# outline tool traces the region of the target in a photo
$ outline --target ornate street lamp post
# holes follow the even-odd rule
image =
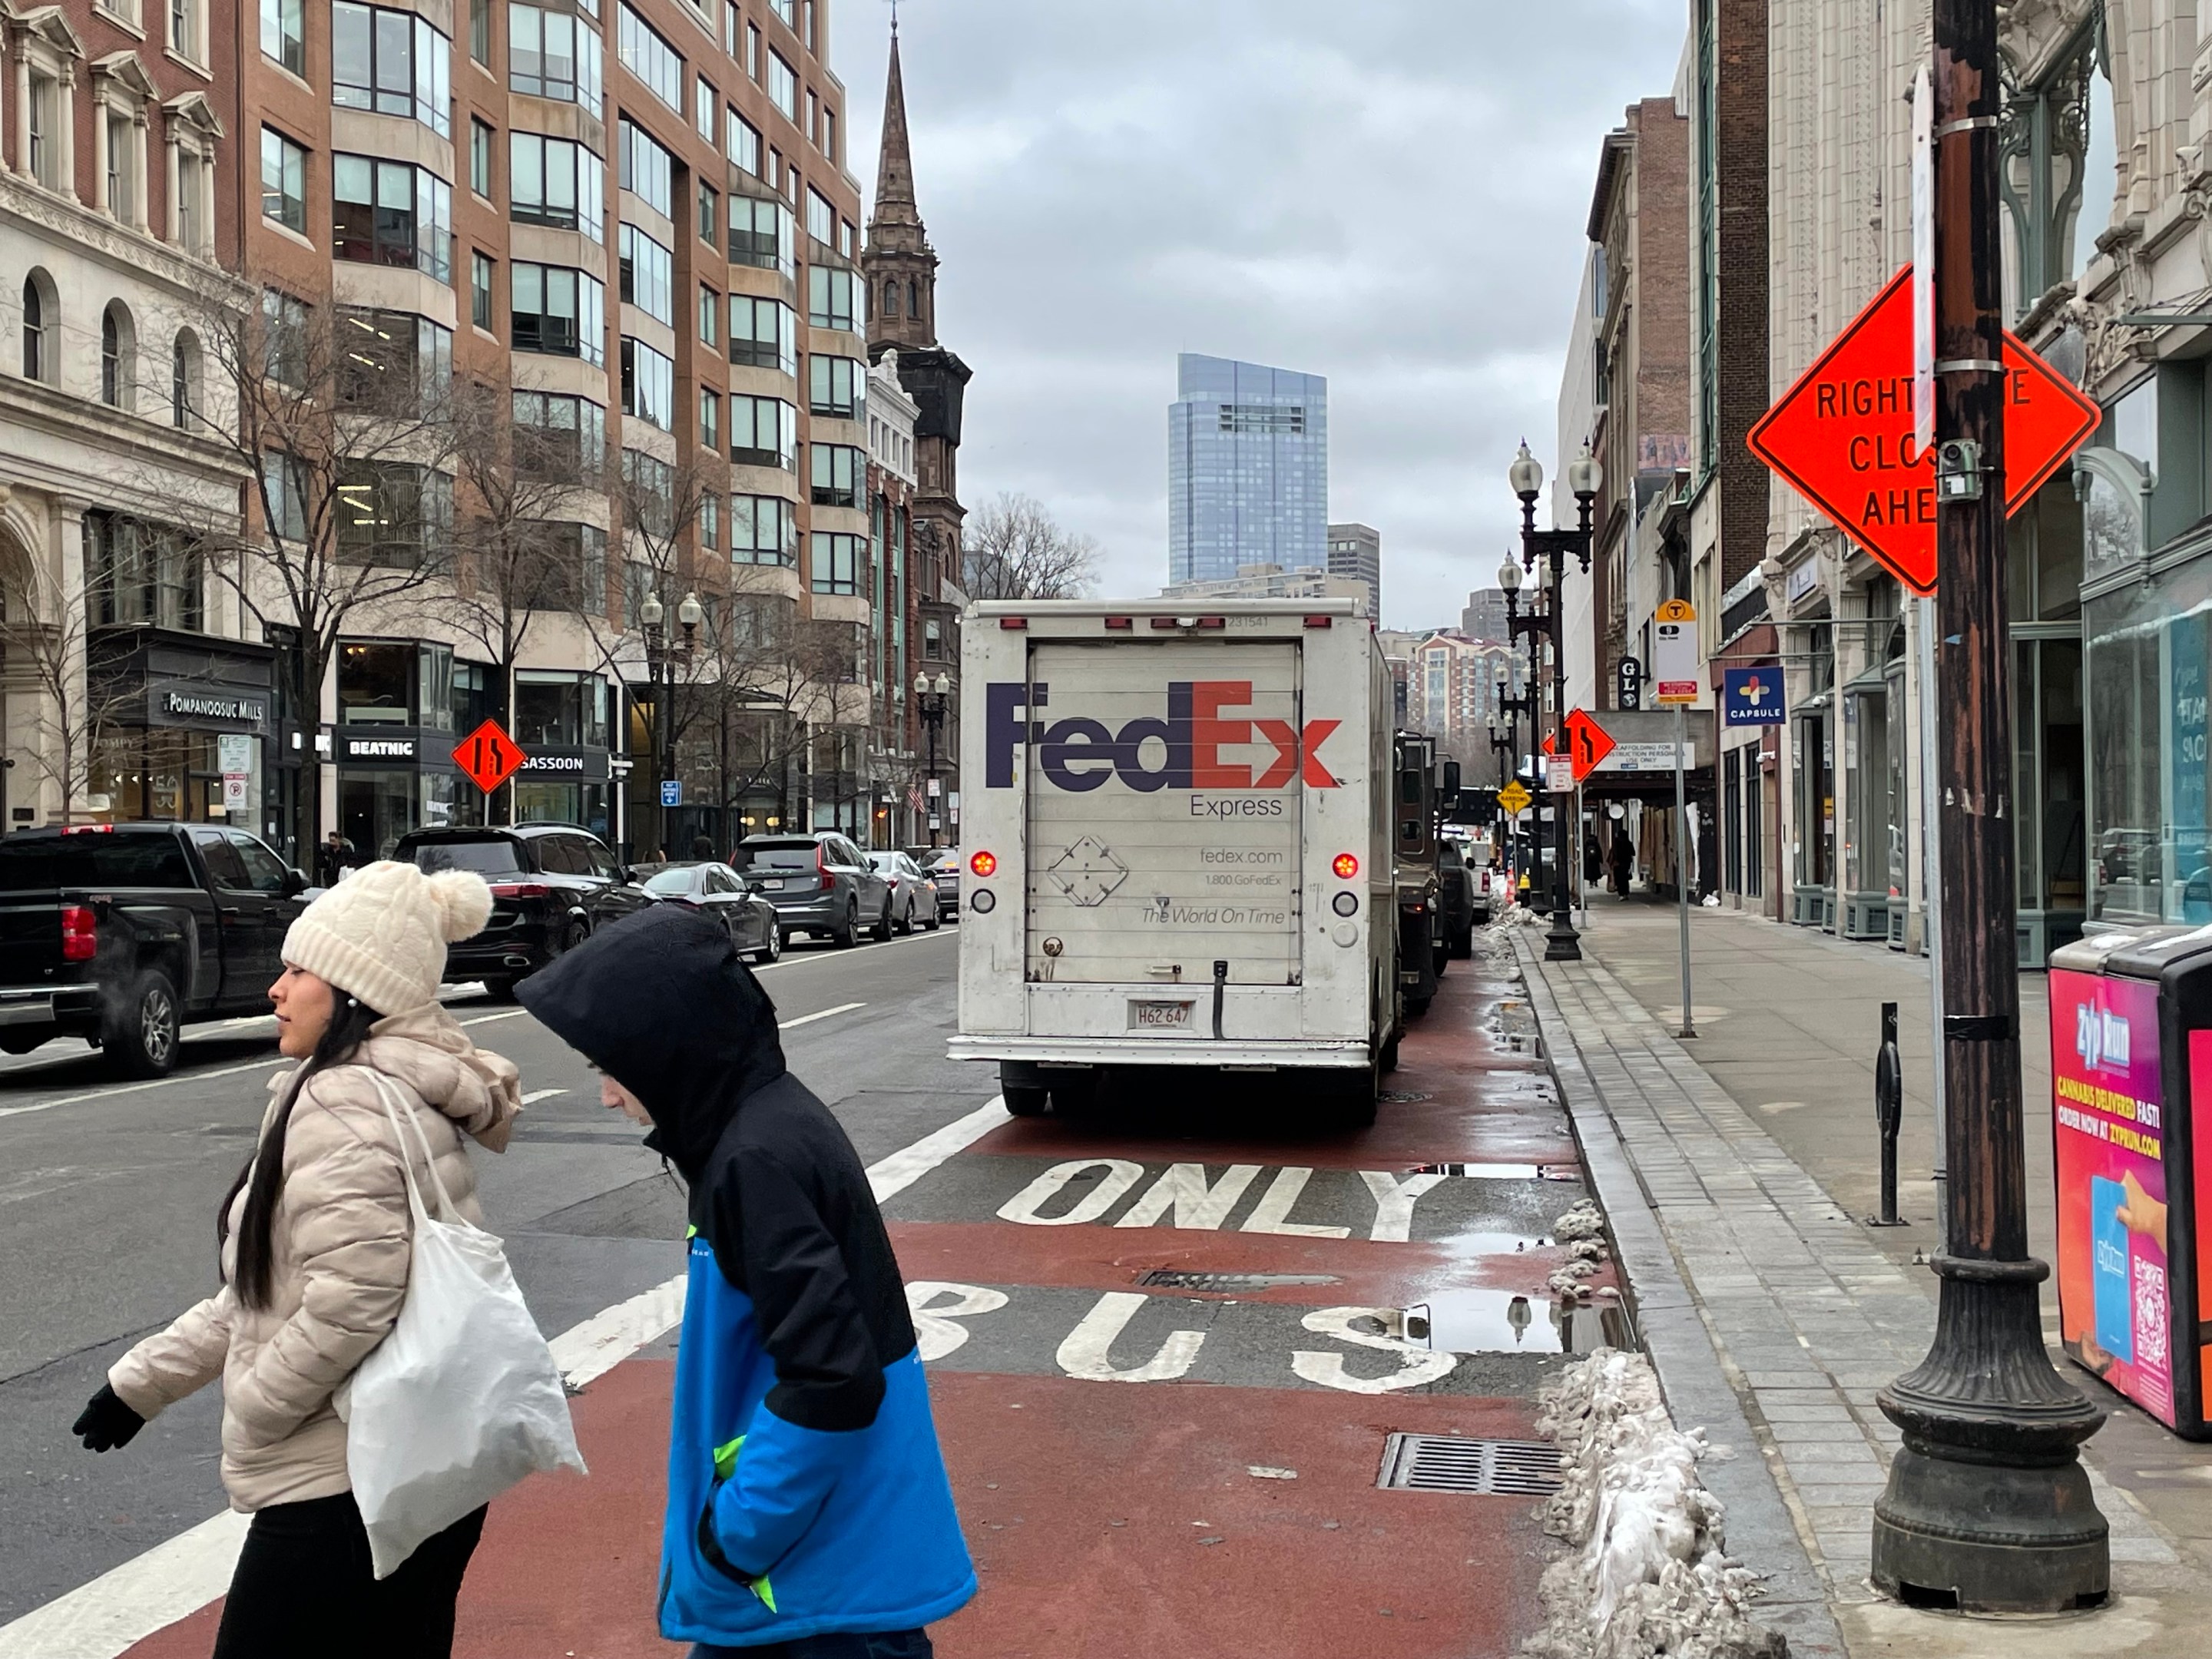
[[[1602,482],[1602,469],[1585,443],[1567,468],[1567,483],[1577,503],[1577,526],[1572,529],[1538,529],[1534,511],[1543,481],[1543,471],[1523,442],[1509,469],[1509,480],[1522,507],[1522,564],[1548,573],[1548,640],[1553,653],[1554,754],[1564,758],[1571,753],[1565,722],[1567,712],[1565,680],[1563,584],[1565,558],[1571,553],[1587,574],[1591,559],[1593,503]],[[1579,938],[1572,925],[1570,880],[1571,794],[1555,799],[1551,921],[1546,945],[1546,960],[1579,960]]]
[[[939,826],[942,822],[938,789],[938,750],[940,735],[946,719],[948,697],[953,686],[948,676],[940,672],[933,678],[925,672],[917,673],[913,685],[917,714],[927,736],[927,813],[930,819],[930,846],[939,846]]]

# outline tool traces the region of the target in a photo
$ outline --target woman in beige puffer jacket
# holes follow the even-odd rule
[[[303,1064],[274,1078],[255,1153],[221,1206],[221,1289],[118,1361],[75,1430],[96,1451],[126,1442],[145,1419],[220,1376],[224,1387],[222,1475],[234,1508],[254,1514],[214,1649],[216,1659],[361,1653],[386,1659],[442,1659],[450,1651],[455,1598],[484,1516],[482,1510],[424,1544],[388,1579],[374,1581],[347,1468],[347,1431],[333,1398],[399,1318],[411,1261],[411,1221],[401,1157],[411,1158],[418,1187],[434,1193],[411,1130],[403,1155],[372,1072],[388,1079],[423,1132],[446,1191],[471,1221],[480,1220],[466,1139],[502,1151],[520,1109],[517,1069],[504,1058],[477,1049],[436,998],[447,943],[480,930],[491,902],[483,879],[465,871],[426,877],[412,865],[382,861],[362,869],[308,907],[287,935],[284,974],[272,988],[282,1050]]]

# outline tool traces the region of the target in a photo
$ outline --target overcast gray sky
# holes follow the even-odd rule
[[[1401,627],[1455,624],[1467,590],[1489,583],[1516,520],[1504,472],[1523,433],[1552,472],[1559,383],[1600,143],[1630,101],[1671,88],[1686,22],[1687,0],[902,0],[902,53],[921,208],[939,258],[939,336],[971,366],[961,460],[962,496],[971,509],[1001,490],[1027,491],[1104,547],[1103,592],[1149,595],[1166,580],[1166,410],[1175,395],[1175,354],[1187,349],[1325,374],[1330,382],[1330,516],[1374,524],[1384,538],[1386,622]],[[888,36],[884,0],[836,0],[830,64],[849,89],[850,161],[872,198]]]

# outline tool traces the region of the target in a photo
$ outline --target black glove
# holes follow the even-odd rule
[[[81,1437],[85,1449],[100,1453],[128,1443],[143,1425],[145,1420],[118,1397],[111,1386],[104,1385],[91,1399],[70,1431]]]

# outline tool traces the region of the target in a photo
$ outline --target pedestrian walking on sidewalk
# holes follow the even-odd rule
[[[963,1606],[977,1589],[939,1450],[900,1273],[864,1168],[843,1130],[819,1100],[785,1068],[775,1008],[718,923],[671,905],[625,918],[523,982],[518,994],[532,1012],[602,1072],[602,1102],[653,1129],[647,1139],[685,1181],[691,1227],[687,1293],[677,1363],[659,1609],[661,1634],[696,1644],[694,1659],[737,1653],[800,1659],[930,1659],[925,1626]]]
[[[1633,870],[1633,851],[1630,840],[1620,823],[1616,823],[1612,826],[1608,856],[1613,889],[1616,896],[1625,898],[1628,894]]]
[[[449,943],[478,932],[490,912],[490,893],[479,875],[459,870],[427,877],[410,863],[370,863],[317,900],[292,924],[283,947],[283,972],[271,988],[281,1053],[301,1063],[274,1078],[255,1150],[217,1211],[221,1289],[119,1359],[71,1430],[94,1452],[125,1445],[152,1416],[220,1377],[224,1388],[221,1474],[234,1509],[252,1514],[214,1646],[215,1659],[445,1659],[451,1652],[457,1594],[485,1517],[483,1508],[425,1542],[389,1577],[378,1581],[348,1471],[348,1431],[337,1395],[398,1320],[410,1279],[412,1225],[403,1157],[412,1157],[420,1184],[432,1185],[418,1147],[426,1143],[445,1190],[471,1223],[480,1219],[466,1139],[500,1152],[520,1109],[517,1068],[475,1046],[436,998]],[[402,1152],[374,1073],[386,1079],[421,1128]]]

